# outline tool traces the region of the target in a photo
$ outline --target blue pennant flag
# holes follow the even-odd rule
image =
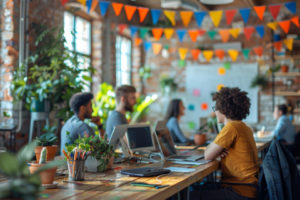
[[[131,37],[135,37],[134,36],[138,30],[138,27],[136,26],[130,26],[130,29]]]
[[[145,51],[151,50],[150,49],[152,45],[152,43],[148,41],[145,41],[144,43],[144,47]]]
[[[86,4],[87,8],[87,12],[89,13],[91,8],[92,2],[92,0],[87,0]]]
[[[274,34],[274,37],[273,35],[274,42],[277,42],[281,40],[281,38],[280,34]]]
[[[105,1],[101,1],[99,5],[100,5],[100,11],[102,16],[105,16],[106,13],[109,5],[110,5],[110,2]]]
[[[157,9],[151,9],[152,20],[153,24],[157,24],[158,21],[160,16],[161,10]]]
[[[255,27],[257,32],[262,39],[264,36],[265,31],[264,30],[264,26],[263,25],[259,25]]]
[[[245,24],[246,23],[247,23],[249,18],[250,12],[250,8],[243,8],[245,9],[241,9],[239,10]]]
[[[179,38],[180,42],[182,42],[185,35],[187,31],[186,29],[177,29],[176,31]]]
[[[201,27],[202,22],[207,13],[208,12],[202,11],[198,12],[194,12],[194,15],[198,26]]]
[[[288,2],[286,3],[285,4],[286,8],[291,12],[294,14],[296,14],[296,2]]]

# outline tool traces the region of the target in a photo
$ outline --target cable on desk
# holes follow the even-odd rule
[[[157,180],[158,184],[161,184],[162,182],[163,181],[158,179],[160,178],[171,174],[172,172],[169,173],[160,175],[156,177],[156,182]]]

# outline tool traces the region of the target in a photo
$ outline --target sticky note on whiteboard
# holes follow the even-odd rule
[[[192,104],[190,104],[189,103],[188,108],[190,111],[194,111],[195,110],[195,106]]]
[[[198,89],[194,89],[193,92],[193,96],[200,96],[200,90]]]
[[[201,106],[202,111],[203,110],[207,110],[208,108],[208,104],[206,103],[202,103]]]

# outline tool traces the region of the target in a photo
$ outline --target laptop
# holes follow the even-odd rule
[[[125,175],[141,177],[148,177],[157,176],[163,174],[169,173],[172,172],[168,169],[152,167],[141,167],[143,168],[138,168],[123,170],[119,171],[121,172],[121,174]]]
[[[164,121],[159,121],[156,123],[155,130],[155,131],[159,139],[159,146],[160,144],[165,157],[167,157],[167,160],[174,161],[192,161],[194,162],[204,158],[204,156],[202,155],[190,155],[194,153],[192,151],[184,152],[179,153],[175,148],[174,142],[168,129],[166,126],[166,122]]]

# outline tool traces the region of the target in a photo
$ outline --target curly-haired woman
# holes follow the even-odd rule
[[[207,148],[205,152],[205,160],[213,160],[220,156],[221,158],[222,182],[228,184],[223,184],[219,187],[209,190],[202,190],[201,195],[201,199],[254,199],[256,196],[256,192],[257,176],[259,171],[258,156],[257,150],[252,131],[242,120],[246,118],[249,113],[250,104],[250,100],[247,96],[247,92],[242,91],[238,88],[230,88],[224,87],[214,95],[213,100],[215,101],[215,105],[213,108],[216,114],[219,123],[223,123],[225,125],[212,143]]]

